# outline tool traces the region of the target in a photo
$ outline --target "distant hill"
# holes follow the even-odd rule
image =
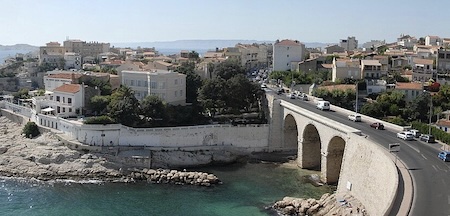
[[[31,51],[35,51],[39,50],[39,47],[34,46],[26,44],[17,44],[15,45],[0,45],[0,51],[13,50],[20,50]]]
[[[111,43],[112,46],[117,47],[128,47],[132,48],[141,47],[154,47],[158,50],[164,49],[179,50],[213,50],[216,48],[233,47],[239,43],[245,44],[260,43],[274,43],[274,41],[264,40],[265,41],[253,40],[177,40],[175,41],[170,41],[148,42],[142,42],[120,43]],[[305,43],[305,47],[325,47],[328,43],[323,43],[314,42],[310,43]]]

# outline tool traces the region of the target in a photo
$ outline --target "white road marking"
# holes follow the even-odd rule
[[[436,166],[434,165],[431,166],[436,170],[437,173],[438,170]]]
[[[422,154],[420,155],[426,160],[428,160],[427,157],[426,157]]]

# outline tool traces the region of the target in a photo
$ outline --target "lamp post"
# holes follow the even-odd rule
[[[433,113],[432,112],[432,107],[433,105],[431,92],[428,92],[430,96],[429,115],[429,121],[428,130],[428,134],[431,135],[431,131],[432,117]],[[427,92],[425,89],[424,92]]]
[[[432,117],[433,113],[432,111],[432,107],[433,105],[431,91],[430,94],[430,109],[429,113],[430,111],[429,120],[429,129],[428,134],[431,135],[431,131]]]
[[[355,108],[355,112],[358,113],[358,89],[359,91],[358,86],[358,82],[356,82],[355,86],[356,84],[356,90],[355,88],[356,92],[356,97]]]

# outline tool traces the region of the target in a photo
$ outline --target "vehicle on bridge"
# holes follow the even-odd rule
[[[330,103],[327,101],[318,101],[316,105],[316,108],[322,110],[322,111],[326,110],[330,110]]]
[[[438,156],[440,159],[446,162],[450,161],[450,152],[446,151],[443,151],[439,153]]]
[[[370,127],[380,130],[384,130],[384,125],[383,124],[378,122],[375,122],[371,124]]]
[[[301,93],[297,95],[297,98],[304,101],[308,101],[309,100],[307,95],[305,93]]]
[[[397,138],[399,138],[405,140],[414,140],[414,138],[413,134],[412,134],[408,132],[401,132],[397,133]]]
[[[294,99],[296,98],[295,94],[291,93],[290,93],[286,95],[287,98]]]
[[[361,122],[361,115],[356,114],[352,114],[348,116],[348,119],[355,122]]]

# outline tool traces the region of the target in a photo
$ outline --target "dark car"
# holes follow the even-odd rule
[[[277,92],[278,95],[280,95],[284,93],[285,92],[284,89],[278,89]]]
[[[369,126],[371,127],[379,130],[383,130],[384,129],[384,125],[382,123],[376,122],[374,123],[373,123]]]
[[[422,134],[424,135],[421,135],[419,139],[422,141],[429,143],[434,143],[435,141],[435,139],[433,135],[426,134]]]

